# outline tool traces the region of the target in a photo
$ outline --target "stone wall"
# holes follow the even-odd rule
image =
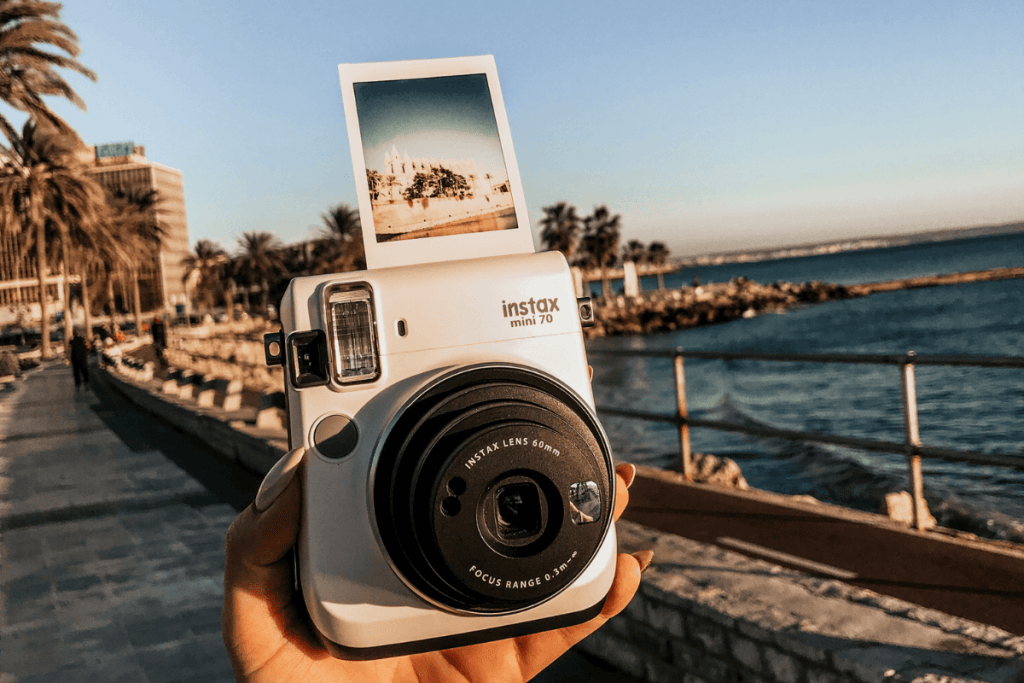
[[[580,645],[585,652],[650,682],[716,683],[720,681],[791,683],[871,683],[886,682],[1024,681],[1024,640],[993,627],[982,625],[828,579],[817,578],[719,548],[619,520],[616,526],[621,552],[654,548],[655,561],[644,575],[641,590],[626,611]]]
[[[736,278],[728,282],[670,290],[647,292],[636,298],[619,296],[603,302],[596,309],[596,326],[583,330],[588,338],[624,334],[639,334],[709,325],[766,313],[778,312],[797,306],[853,297],[850,288],[840,285],[817,282],[797,284],[781,282],[763,285],[744,278]]]
[[[100,371],[98,375],[128,400],[147,412],[155,415],[183,432],[196,436],[225,457],[237,461],[253,471],[264,474],[284,455],[288,447],[286,430],[282,429],[259,429],[252,423],[239,418],[238,412],[226,411],[217,407],[200,407],[194,399],[178,397],[161,392],[162,380],[149,380],[133,379],[123,374]]]

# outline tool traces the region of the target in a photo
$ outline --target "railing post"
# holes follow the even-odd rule
[[[923,475],[920,455],[916,453],[916,449],[921,445],[916,398],[916,391],[913,358],[915,353],[911,351],[907,355],[907,359],[901,363],[901,393],[903,408],[905,435],[905,441],[909,447],[908,462],[913,502],[913,526],[918,530],[924,530],[925,503],[923,489]]]
[[[693,471],[690,438],[689,425],[686,421],[688,417],[688,412],[685,387],[684,360],[680,350],[675,354],[674,363],[677,403],[677,414],[680,419],[679,433],[682,461],[682,468],[684,476],[687,481],[693,481]]]

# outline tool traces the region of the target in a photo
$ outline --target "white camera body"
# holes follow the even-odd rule
[[[281,302],[282,348],[291,446],[308,448],[302,467],[302,521],[297,556],[300,585],[312,623],[334,657],[366,659],[460,646],[579,623],[598,614],[615,576],[616,543],[612,519],[615,479],[607,438],[596,419],[581,326],[590,313],[588,300],[576,300],[571,274],[561,253],[549,252],[450,261],[293,279]],[[477,401],[477,379],[503,394]],[[352,312],[365,313],[355,334],[349,326]],[[490,425],[492,415],[504,426]]]

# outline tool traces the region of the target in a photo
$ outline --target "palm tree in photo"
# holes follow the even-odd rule
[[[368,188],[371,200],[378,200],[381,190],[382,176],[378,171],[371,169],[367,169],[366,172],[367,176]]]
[[[541,221],[543,228],[541,235],[541,242],[546,250],[560,251],[570,263],[575,253],[581,224],[576,212],[576,207],[563,201],[555,205],[543,208],[544,216]]]
[[[248,289],[258,287],[261,293],[261,312],[265,317],[268,307],[268,299],[271,286],[270,281],[284,274],[284,257],[282,251],[283,245],[278,237],[272,233],[261,231],[245,232],[238,240],[240,251],[236,258],[236,270]]]
[[[394,188],[401,187],[401,183],[394,174],[385,174],[381,180],[381,189],[387,192],[389,201],[393,203],[395,199],[395,195]]]
[[[222,293],[224,272],[228,259],[226,252],[221,248],[219,244],[211,240],[203,239],[197,241],[193,251],[182,259],[182,264],[186,270],[182,280],[186,283],[186,292],[190,294],[198,288],[200,305],[207,309],[212,308],[215,304],[218,293]]]
[[[58,20],[61,4],[34,0],[0,0],[0,98],[4,103],[38,121],[48,123],[65,133],[75,135],[70,127],[48,107],[42,98],[51,95],[64,97],[84,111],[85,104],[59,73],[57,69],[69,69],[95,81],[97,76],[75,59],[80,51],[76,34]],[[19,134],[8,118],[0,112],[0,128],[12,145]]]
[[[322,225],[316,245],[314,273],[318,274],[340,272],[365,269],[365,253],[363,245],[360,217],[358,211],[344,204],[338,204],[325,213],[321,214]]]
[[[585,251],[588,255],[590,267],[600,268],[602,281],[602,294],[606,301],[611,298],[611,292],[610,281],[607,274],[607,268],[615,265],[619,249],[621,216],[617,214],[612,215],[605,204],[595,208],[592,214],[583,219],[584,231],[582,241]]]
[[[49,269],[47,246],[54,241],[47,238],[47,227],[53,229],[65,224],[71,215],[88,216],[90,209],[89,203],[97,201],[96,182],[86,176],[75,152],[79,141],[75,135],[40,127],[30,118],[24,125],[22,134],[10,140],[11,146],[0,166],[0,228],[20,232],[26,248],[35,250],[40,303],[42,343],[41,352],[44,358],[50,358],[50,326],[46,279]]]

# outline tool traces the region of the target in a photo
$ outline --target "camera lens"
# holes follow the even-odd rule
[[[536,486],[527,482],[500,487],[496,492],[495,497],[496,523],[499,536],[503,539],[513,540],[534,535],[540,530],[541,520],[541,514],[539,498],[539,492]]]
[[[390,425],[375,463],[373,486],[375,524],[393,566],[411,588],[434,603],[459,611],[478,613],[504,613],[529,608],[556,595],[582,573],[602,543],[610,523],[614,477],[607,441],[592,412],[580,398],[557,380],[533,369],[510,365],[464,367],[441,378],[412,398]]]

